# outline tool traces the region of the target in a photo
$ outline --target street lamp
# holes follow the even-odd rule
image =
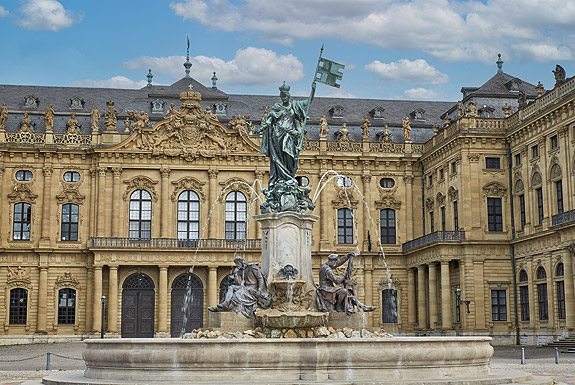
[[[469,315],[470,311],[469,306],[471,301],[469,300],[461,300],[461,293],[462,291],[459,286],[456,289],[456,294],[457,306],[459,307],[461,303],[465,303],[467,312]]]
[[[103,295],[101,297],[102,304],[101,315],[101,339],[105,338],[104,337],[104,316],[106,305],[106,301],[105,303],[106,297],[107,296]]]

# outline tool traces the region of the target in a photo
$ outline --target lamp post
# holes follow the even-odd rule
[[[456,322],[461,322],[460,312],[461,298],[461,293],[462,291],[460,287],[458,286],[455,291],[456,295]]]
[[[101,297],[102,304],[101,315],[101,339],[105,338],[104,337],[104,324],[106,303],[106,297],[107,296],[103,295]]]

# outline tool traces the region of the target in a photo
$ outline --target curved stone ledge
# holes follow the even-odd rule
[[[185,381],[218,383],[243,382],[259,383],[301,381],[379,381],[383,379],[422,380],[465,377],[480,377],[489,375],[489,360],[493,353],[489,337],[396,337],[383,339],[363,339],[359,338],[343,339],[250,339],[232,340],[224,339],[202,340],[158,339],[120,339],[86,340],[87,345],[83,355],[87,367],[84,376],[92,379],[154,381]]]

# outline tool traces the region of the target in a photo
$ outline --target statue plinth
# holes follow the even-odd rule
[[[317,221],[319,217],[309,213],[287,212],[261,214],[253,217],[260,223],[262,234],[262,252],[261,269],[269,284],[273,299],[274,292],[283,293],[292,281],[294,291],[290,308],[294,311],[315,310],[315,286],[312,273],[311,250],[311,235],[313,223]],[[284,268],[289,265],[293,268],[294,274],[286,277]],[[271,308],[279,307],[286,304],[275,301]]]

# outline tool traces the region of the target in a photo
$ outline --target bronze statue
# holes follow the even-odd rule
[[[319,272],[319,287],[317,290],[316,304],[318,309],[323,312],[345,312],[349,314],[355,313],[355,307],[357,307],[365,312],[370,312],[375,310],[376,306],[367,306],[361,303],[358,299],[354,287],[356,282],[350,278],[353,271],[353,258],[358,254],[351,252],[340,258],[337,254],[332,254],[328,256],[328,261],[321,266]],[[349,262],[344,274],[338,276],[334,273],[334,269],[342,265],[349,260]],[[335,286],[342,284],[344,286]]]
[[[236,266],[233,272],[233,283],[228,288],[224,299],[216,306],[212,307],[208,307],[208,310],[214,312],[240,312],[246,317],[250,318],[257,308],[269,308],[271,305],[271,301],[266,280],[258,266],[257,263],[248,263],[241,257],[237,257],[233,260]]]

